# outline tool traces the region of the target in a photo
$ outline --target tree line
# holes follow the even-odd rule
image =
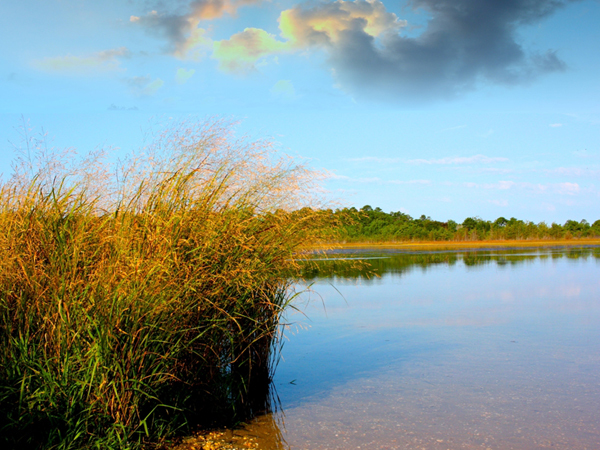
[[[434,220],[430,216],[421,215],[418,219],[400,211],[387,213],[379,208],[373,208],[368,204],[359,209],[353,207],[333,210],[329,209],[319,211],[326,223],[330,224],[330,233],[324,234],[331,239],[349,242],[368,241],[459,241],[492,240],[549,239],[571,239],[600,237],[600,219],[590,224],[587,220],[567,220],[564,224],[540,222],[536,223],[515,218],[498,217],[495,221],[485,220],[478,217],[468,217],[461,223],[450,220],[445,222]]]

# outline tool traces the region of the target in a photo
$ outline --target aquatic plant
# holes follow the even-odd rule
[[[11,178],[0,186],[0,436],[1,448],[136,448],[191,429],[192,425],[240,420],[266,406],[269,382],[279,343],[279,320],[294,296],[289,280],[300,270],[293,253],[317,240],[323,227],[314,211],[306,206],[319,207],[317,193],[318,174],[275,152],[271,142],[235,140],[230,123],[215,120],[202,124],[181,123],[154,137],[153,144],[111,166],[110,156],[98,151],[81,159],[49,149],[44,140],[26,138]]]

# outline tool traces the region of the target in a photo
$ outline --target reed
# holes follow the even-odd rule
[[[308,206],[315,206],[317,174],[287,158],[279,156],[268,141],[234,140],[229,123],[214,121],[199,125],[181,124],[155,137],[153,144],[112,168],[102,152],[78,160],[47,149],[43,141],[27,140],[10,179],[0,186],[0,337],[0,445],[4,448],[137,448],[189,430],[195,424],[241,420],[264,407],[279,343],[279,321],[294,297],[290,279],[300,272],[294,252],[317,241],[324,224]]]

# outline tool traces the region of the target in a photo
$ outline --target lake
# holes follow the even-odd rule
[[[274,412],[257,418],[234,434],[232,440],[251,437],[260,449],[600,449],[600,247],[405,253],[397,251],[349,250],[329,255],[308,278],[312,292],[298,297],[295,304],[301,312],[288,313],[284,344],[274,380],[275,393]],[[335,259],[370,262],[370,269],[340,265]]]

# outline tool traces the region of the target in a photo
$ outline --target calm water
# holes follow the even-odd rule
[[[330,256],[334,257],[368,258],[375,276],[368,278],[363,270],[340,267],[334,260],[321,263],[323,270],[314,274],[313,293],[298,300],[297,305],[305,314],[291,314],[281,361],[276,371],[275,385],[280,402],[277,412],[257,418],[235,436],[254,436],[262,449],[600,449],[600,248],[542,250],[447,252],[412,254],[362,251]]]

